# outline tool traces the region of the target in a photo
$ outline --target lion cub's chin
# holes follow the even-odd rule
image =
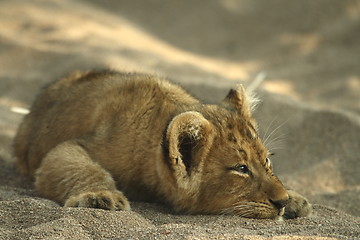
[[[283,221],[284,219],[283,214],[284,216],[285,211],[285,207],[284,207],[280,209],[278,215],[274,217],[274,220],[279,221]]]

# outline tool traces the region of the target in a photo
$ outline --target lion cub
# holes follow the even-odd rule
[[[251,116],[251,100],[246,96],[244,88],[240,86],[238,90],[231,90],[223,101],[218,105],[204,105],[188,94],[181,88],[157,77],[143,74],[105,71],[100,72],[74,73],[45,87],[35,101],[30,112],[25,118],[19,128],[14,144],[18,167],[24,173],[35,178],[36,189],[44,196],[54,200],[68,207],[88,207],[115,210],[129,210],[130,206],[126,196],[130,199],[165,203],[178,212],[193,214],[236,214],[240,216],[252,218],[276,218],[283,215],[289,217],[306,216],[312,208],[305,198],[294,192],[285,190],[281,182],[273,173],[267,150],[258,135],[255,121]]]

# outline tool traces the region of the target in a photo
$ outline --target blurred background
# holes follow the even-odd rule
[[[190,92],[208,103],[215,103],[221,100],[230,88],[241,82],[248,84],[261,72],[267,77],[257,91],[262,101],[255,115],[260,124],[260,133],[265,138],[270,135],[269,148],[276,153],[274,157],[275,168],[285,184],[309,197],[312,202],[331,206],[360,217],[360,81],[360,0],[308,0],[298,1],[276,0],[209,0],[205,1],[195,0],[90,0],[86,1],[56,0],[1,0],[0,5],[0,161],[2,168],[3,185],[19,186],[11,152],[11,142],[22,116],[9,110],[13,107],[28,108],[42,85],[76,70],[110,68],[123,71],[141,71],[165,76],[183,86]]]

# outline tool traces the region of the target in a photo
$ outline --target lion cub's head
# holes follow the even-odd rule
[[[256,128],[256,124],[251,116],[251,105],[242,86],[237,90],[231,90],[227,96],[219,106],[212,105],[198,106],[191,110],[175,116],[169,124],[166,135],[168,160],[173,180],[177,186],[177,191],[172,200],[175,204],[175,209],[191,213],[213,213],[236,214],[244,217],[257,218],[275,218],[282,215],[288,199],[288,195],[282,184],[272,171],[271,162],[268,157],[269,153],[259,137]]]

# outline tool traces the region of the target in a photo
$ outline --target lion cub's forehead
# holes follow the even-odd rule
[[[258,158],[261,159],[265,158],[268,152],[258,134],[257,129],[256,123],[253,118],[245,118],[241,115],[235,112],[225,111],[227,112],[222,112],[221,116],[218,116],[216,123],[219,133],[218,137],[220,138],[222,142],[226,142],[230,146],[236,150],[241,151],[245,151],[249,155],[254,155]]]

